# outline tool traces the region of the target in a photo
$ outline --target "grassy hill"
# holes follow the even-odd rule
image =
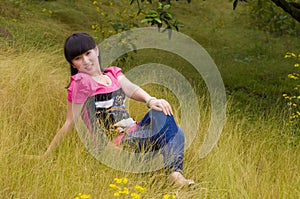
[[[186,175],[197,182],[195,187],[179,189],[168,184],[164,171],[136,174],[113,170],[98,161],[89,154],[74,131],[47,160],[33,160],[26,158],[23,154],[42,154],[65,119],[66,101],[66,86],[69,80],[69,67],[63,56],[63,43],[68,35],[77,31],[85,31],[94,36],[100,43],[111,29],[108,19],[118,20],[118,15],[114,14],[119,11],[135,12],[137,10],[129,6],[127,1],[102,1],[100,7],[104,13],[98,12],[91,1],[58,0],[46,1],[30,0],[26,1],[10,0],[0,2],[0,65],[2,77],[0,81],[0,143],[0,192],[4,198],[74,198],[79,193],[91,194],[91,198],[114,198],[113,192],[109,187],[115,177],[125,177],[129,179],[127,186],[132,193],[134,185],[146,187],[147,191],[142,194],[142,198],[162,198],[166,194],[174,194],[179,198],[296,198],[300,196],[299,134],[294,134],[289,127],[285,126],[285,122],[288,118],[285,103],[282,99],[282,93],[292,88],[286,76],[292,68],[292,61],[283,58],[287,51],[299,53],[299,37],[286,35],[278,36],[261,31],[250,25],[250,19],[246,8],[241,5],[233,12],[231,3],[223,0],[209,1],[193,1],[190,5],[183,1],[174,2],[174,11],[185,25],[180,31],[192,38],[205,48],[216,63],[225,84],[228,102],[226,123],[219,141],[211,153],[202,160],[199,156],[199,147],[202,143],[210,122],[207,94],[202,79],[194,74],[187,62],[167,52],[156,53],[150,50],[130,54],[131,58],[121,66],[125,71],[138,65],[151,62],[162,63],[177,69],[189,80],[196,90],[201,103],[201,120],[196,138],[186,152],[185,165]],[[174,106],[175,113],[181,114],[178,102],[168,90],[154,87],[146,87],[157,96],[166,97]],[[138,109],[133,115],[140,118],[146,111],[144,104],[134,103]],[[93,31],[91,26],[100,21],[104,28],[104,33]]]
[[[207,50],[216,63],[220,71],[229,95],[233,95],[237,99],[236,103],[249,104],[254,100],[255,108],[259,102],[264,111],[277,101],[283,91],[291,88],[287,83],[286,78],[287,74],[291,68],[289,62],[283,58],[286,51],[297,51],[299,42],[298,38],[287,36],[276,37],[276,36],[257,30],[249,25],[249,18],[246,13],[246,9],[241,5],[236,11],[232,11],[232,5],[227,2],[197,2],[190,5],[183,1],[175,3],[176,8],[181,8],[175,12],[185,25],[180,31],[194,39]],[[104,20],[116,18],[112,11],[118,10],[121,4],[129,6],[126,2],[114,3],[114,9],[109,6],[109,1],[100,5],[109,16],[105,17],[96,12],[95,7],[91,1],[87,2],[75,1],[1,1],[1,45],[4,51],[13,49],[19,52],[27,51],[29,49],[46,50],[54,52],[61,56],[63,43],[66,37],[70,34],[77,31],[83,31],[88,32],[98,38],[100,43],[102,38],[101,33],[93,31],[91,27],[95,22],[106,23]],[[141,62],[139,56],[135,56],[135,62]]]

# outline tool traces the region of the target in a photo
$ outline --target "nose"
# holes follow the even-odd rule
[[[82,59],[83,59],[83,63],[85,64],[88,64],[89,62],[89,61],[88,57],[84,55]]]

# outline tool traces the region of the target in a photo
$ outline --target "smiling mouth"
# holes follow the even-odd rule
[[[88,65],[84,68],[87,70],[90,70],[92,67],[92,65]]]

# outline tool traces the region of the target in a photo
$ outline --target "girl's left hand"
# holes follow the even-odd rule
[[[166,100],[162,99],[154,99],[149,102],[149,107],[152,109],[159,111],[163,111],[165,115],[173,115],[172,109],[171,106]]]

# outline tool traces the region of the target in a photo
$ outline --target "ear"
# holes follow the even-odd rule
[[[95,50],[98,56],[100,55],[98,45],[97,47],[96,45]]]

